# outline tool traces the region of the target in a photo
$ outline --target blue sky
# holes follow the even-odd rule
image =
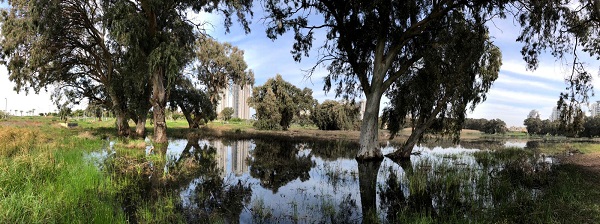
[[[538,70],[528,72],[520,54],[522,44],[515,41],[520,28],[510,19],[496,21],[489,24],[491,35],[495,44],[502,50],[503,62],[499,77],[488,94],[487,101],[479,105],[468,117],[492,119],[499,118],[505,121],[508,126],[521,126],[529,111],[535,109],[539,111],[543,119],[547,119],[556,103],[560,92],[565,89],[564,75],[568,71],[563,62],[559,61],[548,55],[543,55]],[[245,59],[250,69],[254,70],[256,85],[261,85],[268,79],[279,73],[289,82],[301,88],[307,87],[313,90],[313,96],[321,102],[326,99],[334,99],[334,92],[327,93],[323,91],[323,78],[327,73],[326,68],[318,68],[311,77],[307,77],[305,70],[315,65],[318,54],[317,50],[324,38],[323,33],[317,33],[314,48],[310,56],[303,58],[301,63],[294,62],[290,52],[293,42],[292,32],[273,41],[267,38],[265,32],[266,26],[261,18],[261,10],[256,10],[251,26],[252,33],[247,34],[235,23],[228,35],[224,31],[221,15],[195,15],[196,19],[210,21],[211,25],[204,26],[208,34],[222,42],[229,42],[245,51]],[[36,113],[55,110],[47,93],[25,95],[24,93],[16,94],[13,90],[13,84],[9,82],[5,66],[0,66],[0,109],[4,110],[4,98],[8,99],[8,110],[25,110],[36,109]],[[590,71],[596,75],[598,66],[597,62],[589,60]],[[594,85],[598,86],[598,77],[594,75]],[[590,101],[595,101],[596,97],[592,97]]]

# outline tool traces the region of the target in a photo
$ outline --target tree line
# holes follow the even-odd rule
[[[413,0],[409,1],[286,0],[262,0],[267,37],[276,39],[288,32],[293,32],[292,57],[298,61],[308,56],[318,34],[324,34],[325,40],[322,44],[316,67],[323,64],[329,72],[324,79],[324,90],[331,91],[348,102],[362,94],[366,99],[366,108],[361,124],[359,160],[382,159],[378,141],[380,101],[384,94],[391,100],[387,108],[392,134],[398,132],[409,116],[413,131],[400,150],[387,156],[394,158],[408,158],[412,149],[433,126],[457,141],[467,112],[485,100],[487,92],[497,78],[501,62],[501,52],[494,44],[488,30],[488,21],[493,18],[513,16],[522,28],[517,41],[523,43],[522,56],[531,70],[539,65],[538,55],[548,50],[557,58],[572,62],[567,88],[557,103],[568,112],[560,119],[569,127],[575,119],[578,105],[587,101],[587,94],[591,89],[591,75],[577,57],[578,50],[597,56],[600,52],[596,39],[600,34],[600,6],[597,0],[575,1],[554,0],[542,1],[492,0],[478,1],[451,0],[435,1]],[[167,105],[176,105],[184,112],[191,128],[202,120],[214,118],[214,103],[218,101],[218,90],[228,83],[253,84],[252,73],[241,59],[241,50],[231,46],[216,44],[205,34],[200,22],[189,20],[188,12],[203,12],[222,15],[226,29],[232,26],[234,17],[246,32],[250,32],[248,16],[252,16],[253,0],[177,1],[155,0],[116,1],[112,0],[90,0],[38,1],[16,0],[8,1],[10,8],[2,12],[2,39],[0,43],[2,62],[7,65],[10,80],[15,83],[17,91],[39,91],[48,87],[54,87],[53,99],[61,106],[65,101],[75,103],[85,99],[112,110],[116,116],[117,134],[129,137],[129,119],[136,123],[136,136],[144,136],[146,118],[151,109],[154,122],[154,141],[159,143],[167,141],[165,115]],[[289,128],[289,119],[301,113],[283,108],[262,108],[260,113],[273,114],[274,120],[257,124],[261,127]],[[294,90],[290,92],[268,90],[261,93],[266,98],[283,97],[286,104],[309,104],[289,98],[306,92]],[[334,126],[348,127],[347,121]]]
[[[508,129],[505,122],[500,119],[493,119],[489,120],[481,118],[482,119],[477,119],[467,118],[464,123],[463,129],[467,129],[476,130],[483,132],[487,134],[502,134],[507,133]]]
[[[550,136],[584,137],[592,138],[595,137],[600,137],[600,117],[598,116],[592,117],[577,117],[577,120],[572,123],[576,124],[569,127],[566,127],[560,120],[552,121],[548,119],[542,120],[538,117],[530,117],[524,120],[524,124],[526,128],[529,135]]]

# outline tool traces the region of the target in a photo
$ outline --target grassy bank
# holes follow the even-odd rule
[[[160,159],[144,157],[144,150],[139,148],[140,141],[121,141],[115,144],[117,155],[109,164],[111,168],[98,169],[89,153],[103,149],[107,145],[105,131],[112,128],[108,126],[109,122],[79,122],[79,127],[70,129],[62,128],[51,118],[30,118],[26,117],[0,121],[0,223],[174,223],[181,222],[182,219],[175,210],[176,197],[168,193],[163,193],[149,200],[143,198],[148,194],[141,181],[147,181],[148,173],[137,171],[147,169],[149,159]]]
[[[123,213],[119,211],[119,205],[115,199],[114,183],[104,175],[94,166],[83,159],[83,154],[100,148],[101,143],[100,139],[80,137],[77,132],[54,127],[47,123],[41,123],[21,124],[17,126],[1,126],[0,134],[0,222],[5,223],[80,223],[84,222],[107,223],[113,223],[123,220]]]

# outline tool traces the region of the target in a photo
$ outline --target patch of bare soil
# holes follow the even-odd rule
[[[590,153],[582,154],[578,153],[568,156],[564,156],[564,157],[560,159],[562,163],[565,163],[577,165],[582,167],[590,171],[600,174],[600,152],[593,152],[595,153]]]

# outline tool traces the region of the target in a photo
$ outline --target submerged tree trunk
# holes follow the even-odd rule
[[[363,223],[377,223],[378,219],[377,212],[377,205],[376,201],[377,195],[377,176],[380,166],[382,162],[380,159],[376,161],[358,161],[359,177],[359,183],[361,203],[363,220]]]
[[[401,148],[392,153],[386,155],[386,157],[388,157],[393,160],[409,160],[413,149],[416,144],[426,129],[425,127],[419,127],[421,128],[414,129],[409,137],[406,141]]]
[[[379,126],[378,121],[380,102],[383,93],[377,90],[365,95],[366,97],[366,106],[361,126],[360,139],[360,148],[356,158],[358,160],[381,160],[383,156],[378,143],[378,136]]]
[[[439,100],[435,108],[432,113],[433,117],[432,115],[423,122],[422,120],[418,126],[412,130],[411,134],[401,148],[392,153],[385,155],[389,158],[393,160],[404,160],[409,159],[413,149],[416,144],[423,135],[427,129],[431,126],[442,109],[446,105],[447,101],[447,97],[445,96]]]
[[[154,132],[153,141],[156,143],[167,143],[167,128],[165,116],[165,111],[167,99],[164,81],[163,73],[162,69],[158,69],[153,72],[152,79],[152,95],[151,102],[153,107],[154,127]]]

